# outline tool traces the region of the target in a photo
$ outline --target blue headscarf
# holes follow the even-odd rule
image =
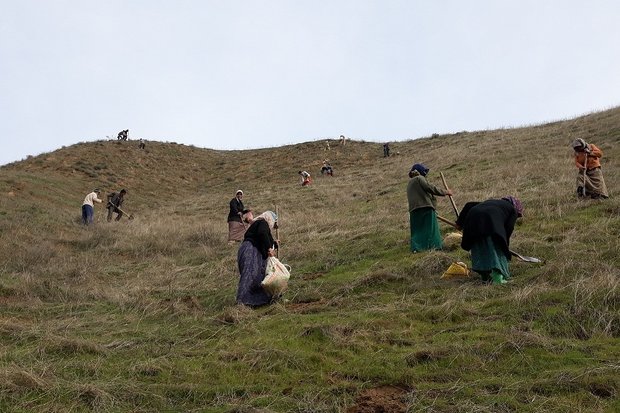
[[[429,171],[429,168],[428,168],[424,165],[420,163],[417,163],[413,165],[410,171],[410,172],[414,171],[414,170],[419,172],[421,176],[426,176]]]

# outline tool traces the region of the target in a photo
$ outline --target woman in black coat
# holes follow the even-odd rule
[[[471,251],[472,269],[480,274],[483,281],[491,281],[495,284],[504,284],[510,277],[509,266],[508,262],[511,258],[509,243],[517,218],[522,216],[523,210],[521,202],[516,198],[510,196],[500,199],[492,199],[481,202],[470,202],[465,205],[457,220],[458,227],[462,229],[463,235],[461,246],[464,250]]]

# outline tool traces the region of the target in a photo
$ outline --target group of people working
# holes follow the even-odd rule
[[[507,196],[500,199],[491,199],[481,202],[468,202],[458,214],[455,226],[462,231],[461,247],[471,253],[472,269],[480,275],[483,281],[489,281],[498,284],[506,283],[510,277],[509,262],[513,254],[510,250],[509,243],[517,219],[523,216],[523,206],[520,200],[512,196]],[[439,230],[436,209],[436,196],[453,196],[451,191],[438,188],[427,181],[428,168],[422,164],[415,163],[409,172],[410,179],[407,189],[407,194],[410,217],[410,250],[415,252],[442,248],[442,240]],[[572,143],[576,165],[578,169],[577,182],[577,193],[579,197],[589,197],[593,199],[608,199],[608,192],[604,181],[600,163],[602,152],[596,145],[586,143],[583,139],[576,139]]]
[[[120,220],[124,214],[123,210],[120,209],[124,201],[124,198],[127,192],[126,189],[122,189],[118,192],[113,192],[108,194],[106,208],[108,209],[107,218],[108,223],[112,220],[114,214],[117,214],[115,221]],[[86,195],[82,205],[82,221],[84,225],[89,225],[94,223],[94,204],[104,202],[98,197],[101,193],[100,189],[96,188],[91,192]]]
[[[511,258],[510,239],[517,221],[525,213],[520,199],[510,195],[497,199],[490,199],[480,202],[467,202],[460,212],[454,225],[462,232],[461,248],[471,253],[472,269],[480,275],[483,281],[495,284],[505,284],[510,277],[509,264]],[[237,303],[255,307],[270,303],[273,297],[260,286],[265,274],[267,258],[274,255],[279,243],[272,231],[277,228],[277,215],[270,210],[254,218],[252,210],[244,208],[242,200],[243,192],[239,189],[231,201],[228,218],[229,230],[229,243],[242,242],[237,255],[237,259],[240,276],[236,299]],[[453,196],[450,190],[436,187],[426,179],[430,169],[421,163],[415,163],[410,170],[407,191],[410,219],[410,248],[412,252],[439,249],[443,247],[436,211],[437,196]],[[600,165],[602,151],[596,146],[577,138],[572,144],[575,154],[575,161],[579,171],[577,179],[577,192],[580,197],[589,197],[596,199],[608,197]]]

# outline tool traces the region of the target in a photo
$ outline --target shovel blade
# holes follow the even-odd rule
[[[521,260],[521,261],[535,263],[542,263],[542,260],[539,259],[535,257],[530,257],[521,255],[511,250],[509,252],[514,256]]]

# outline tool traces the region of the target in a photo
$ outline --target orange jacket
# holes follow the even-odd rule
[[[590,152],[587,156],[587,170],[591,169],[596,168],[601,166],[600,161],[601,156],[602,157],[603,153],[597,146],[593,144],[589,144]],[[586,152],[578,152],[576,150],[574,154],[575,158],[575,164],[580,170],[583,169],[585,160]]]

